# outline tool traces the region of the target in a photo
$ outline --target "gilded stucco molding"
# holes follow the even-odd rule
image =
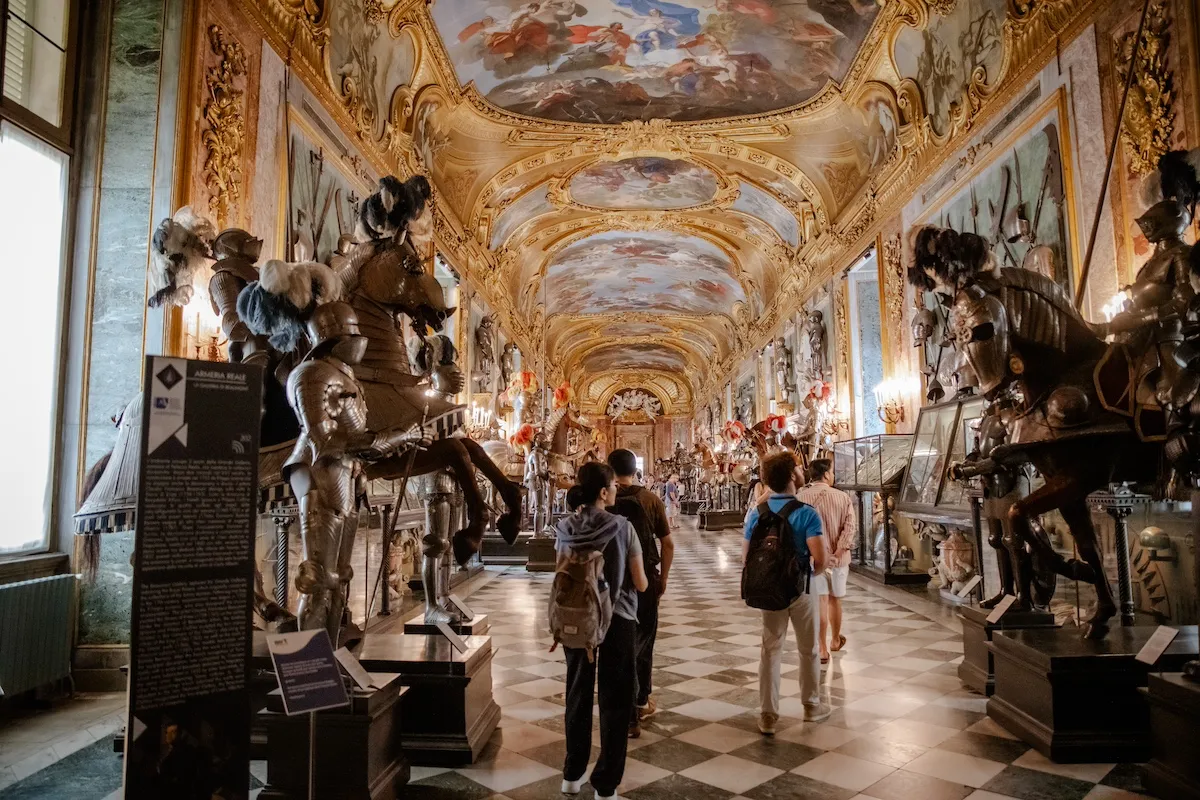
[[[1167,61],[1173,20],[1169,0],[1155,0],[1151,4],[1138,56],[1138,65],[1121,129],[1121,140],[1129,170],[1136,175],[1143,175],[1155,170],[1160,157],[1170,149],[1176,116],[1174,109],[1175,91],[1174,73]],[[1116,67],[1118,83],[1124,85],[1132,58],[1134,31],[1121,36]]]
[[[210,52],[217,57],[217,62],[205,71],[206,98],[203,109],[203,119],[206,126],[200,138],[207,154],[203,166],[203,180],[209,192],[208,209],[219,229],[226,227],[240,202],[242,183],[242,153],[246,132],[245,92],[244,86],[247,69],[246,55],[242,45],[217,24],[207,29]]]

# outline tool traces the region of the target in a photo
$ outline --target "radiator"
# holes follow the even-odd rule
[[[0,691],[9,696],[33,689],[70,676],[70,658],[71,618],[76,588],[76,576],[67,574],[0,585]]]

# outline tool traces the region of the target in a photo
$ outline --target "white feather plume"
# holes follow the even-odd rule
[[[260,282],[263,289],[272,294],[284,296],[298,309],[308,308],[314,299],[314,292],[317,305],[339,300],[341,284],[336,275],[328,266],[315,262],[302,262],[290,263],[277,260],[270,260],[264,264],[260,272]]]

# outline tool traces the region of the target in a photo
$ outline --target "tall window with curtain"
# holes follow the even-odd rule
[[[6,314],[9,346],[0,349],[0,374],[8,375],[9,389],[0,394],[0,415],[8,421],[6,458],[0,461],[0,495],[5,498],[5,525],[0,526],[0,558],[49,550],[54,494],[54,468],[60,406],[61,345],[63,338],[71,118],[71,0],[0,0],[0,87],[0,240],[4,245],[4,269],[9,277],[10,302]]]

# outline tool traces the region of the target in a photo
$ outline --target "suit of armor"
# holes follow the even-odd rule
[[[531,444],[525,463],[524,482],[527,489],[527,495],[534,536],[541,536],[546,533],[550,522],[550,512],[551,482],[549,466],[545,445],[539,434]]]
[[[301,433],[283,471],[299,501],[303,556],[295,583],[301,597],[298,614],[302,630],[325,628],[337,644],[352,573],[350,562],[358,520],[358,498],[364,494],[363,466],[366,461],[386,456],[406,445],[428,443],[429,435],[420,426],[374,432],[368,428],[365,394],[352,369],[361,359],[366,343],[359,333],[355,312],[345,303],[330,303],[317,307],[308,323],[310,340],[318,344],[289,374],[286,393],[301,425]]]
[[[260,256],[263,242],[242,229],[230,228],[221,232],[214,241],[212,249],[216,259],[209,285],[210,298],[213,311],[220,319],[222,330],[229,343],[229,355],[232,362],[268,364],[271,349],[266,337],[253,334],[239,316],[236,308],[238,295],[250,283],[259,279],[258,269],[254,266]]]

